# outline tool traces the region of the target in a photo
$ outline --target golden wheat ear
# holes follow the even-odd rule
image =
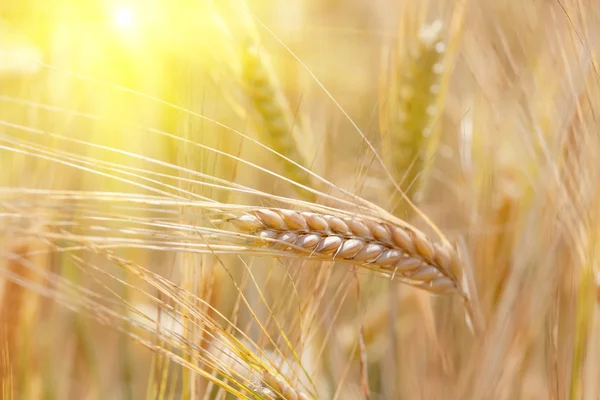
[[[287,209],[270,209],[262,208],[229,220],[240,230],[255,236],[258,240],[250,241],[250,245],[265,246],[303,258],[326,260],[340,260],[375,270],[419,288],[438,294],[455,292],[459,288],[462,277],[462,268],[456,251],[447,243],[434,243],[424,234],[415,228],[351,217],[338,217],[334,215],[309,212],[298,212]]]

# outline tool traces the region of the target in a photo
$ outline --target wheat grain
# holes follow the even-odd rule
[[[273,209],[261,208],[234,218],[229,219],[237,228],[259,238],[249,242],[253,245],[268,246],[281,251],[289,251],[321,259],[336,259],[377,269],[382,272],[405,281],[415,286],[437,294],[453,292],[458,288],[462,273],[457,252],[447,243],[434,243],[424,234],[415,228],[407,226],[400,226],[351,217],[345,217],[309,212],[298,212],[287,209]]]

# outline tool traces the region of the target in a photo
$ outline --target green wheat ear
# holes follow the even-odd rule
[[[242,76],[245,92],[254,110],[260,121],[261,127],[260,132],[263,142],[279,153],[293,161],[305,167],[310,166],[310,162],[304,154],[310,154],[311,144],[310,137],[303,132],[299,125],[281,88],[271,63],[269,56],[259,43],[249,43],[243,48],[242,63]],[[311,176],[306,172],[300,169],[289,162],[283,160],[284,171],[287,177],[305,186],[311,187]],[[300,190],[301,195],[309,200],[313,200],[311,193]]]
[[[438,20],[421,28],[413,46],[404,52],[404,56],[399,59],[396,75],[397,83],[393,97],[390,103],[394,109],[390,114],[389,131],[387,135],[389,154],[388,160],[394,176],[400,187],[412,201],[417,200],[423,187],[425,177],[422,173],[426,163],[425,157],[429,138],[432,132],[433,119],[436,114],[437,97],[440,91],[440,77],[443,71],[443,65],[442,60],[445,49],[445,44],[441,38],[443,23]]]
[[[242,88],[251,108],[250,115],[255,117],[255,121],[259,126],[259,132],[262,142],[283,156],[307,168],[311,167],[315,153],[312,138],[300,125],[281,86],[271,60],[270,56],[262,44],[254,22],[249,16],[242,12],[237,22],[241,39],[239,43],[240,75]],[[313,187],[315,183],[310,174],[285,160],[281,159],[286,177],[304,186]],[[298,192],[305,200],[314,201],[316,196],[309,192],[297,187]]]

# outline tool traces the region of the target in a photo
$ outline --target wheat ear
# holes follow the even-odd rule
[[[448,242],[434,243],[423,233],[409,225],[403,226],[351,217],[339,217],[332,215],[309,212],[298,212],[287,209],[273,209],[261,208],[229,220],[238,228],[260,239],[249,241],[251,245],[268,246],[277,250],[296,253],[300,256],[333,260],[337,259],[374,269],[422,289],[438,294],[454,292],[461,285],[462,270],[458,255]]]
[[[250,383],[247,388],[252,392],[266,399],[273,400],[308,400],[313,398],[306,393],[288,383],[287,375],[293,372],[289,370],[271,369],[268,365],[272,363],[267,360],[274,358],[278,359],[279,357],[267,351],[259,355],[255,354],[251,348],[245,346],[242,342],[238,342],[238,346],[243,346],[238,348],[226,345],[228,342],[220,342],[213,340],[210,346],[211,352],[221,364],[223,369],[228,371],[232,375]],[[243,356],[250,356],[251,361]]]
[[[311,397],[305,393],[291,386],[283,379],[270,372],[264,371],[262,379],[262,383],[269,386],[264,388],[264,389],[269,391],[270,397],[276,400],[309,400]]]
[[[261,130],[263,141],[273,149],[287,158],[306,167],[311,164],[306,155],[313,153],[311,149],[310,138],[300,127],[280,86],[268,54],[257,40],[247,39],[242,51],[242,78],[245,92],[253,108],[259,116],[263,129]],[[287,177],[304,186],[310,187],[314,183],[309,173],[284,160],[284,167]],[[314,201],[314,196],[309,192],[303,190],[298,192],[306,199],[310,201]]]
[[[394,174],[401,187],[412,200],[422,188],[424,179],[422,172],[425,166],[424,151],[428,144],[427,138],[431,135],[432,124],[436,111],[436,99],[440,89],[439,82],[443,67],[442,58],[445,49],[445,45],[441,38],[442,24],[439,20],[431,24],[423,26],[419,32],[416,42],[405,57],[400,58],[397,75],[398,83],[396,96],[396,101],[391,103],[396,108],[395,112],[389,113],[392,119],[388,136],[390,165],[392,164]]]

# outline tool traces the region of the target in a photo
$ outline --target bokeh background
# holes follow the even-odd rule
[[[235,398],[230,388],[260,382],[247,365],[260,356],[287,362],[276,368],[291,384],[318,399],[536,399],[597,398],[600,392],[595,270],[598,266],[599,92],[600,8],[594,0],[535,1],[250,0],[246,2],[195,0],[21,0],[0,2],[0,264],[2,287],[0,298],[2,398],[52,399]],[[211,208],[193,205],[213,201],[244,206],[280,206],[284,197],[352,210],[351,206],[295,188],[284,177],[311,186],[337,199],[341,194],[283,162],[269,147],[336,185],[431,233],[427,225],[398,193],[397,184],[452,241],[459,244],[473,277],[486,330],[476,335],[470,330],[459,298],[432,295],[344,264],[189,251],[206,243],[194,230],[201,225],[215,227]],[[443,50],[434,63],[419,64],[428,43],[421,29],[435,23]],[[435,83],[433,96],[403,104]],[[214,239],[224,244],[238,239],[218,232]],[[261,398],[262,393],[245,391],[247,398]],[[413,194],[408,185],[416,181],[420,190]],[[245,373],[227,375],[241,364]],[[216,340],[230,335],[241,342]],[[257,189],[281,199],[250,192]]]

